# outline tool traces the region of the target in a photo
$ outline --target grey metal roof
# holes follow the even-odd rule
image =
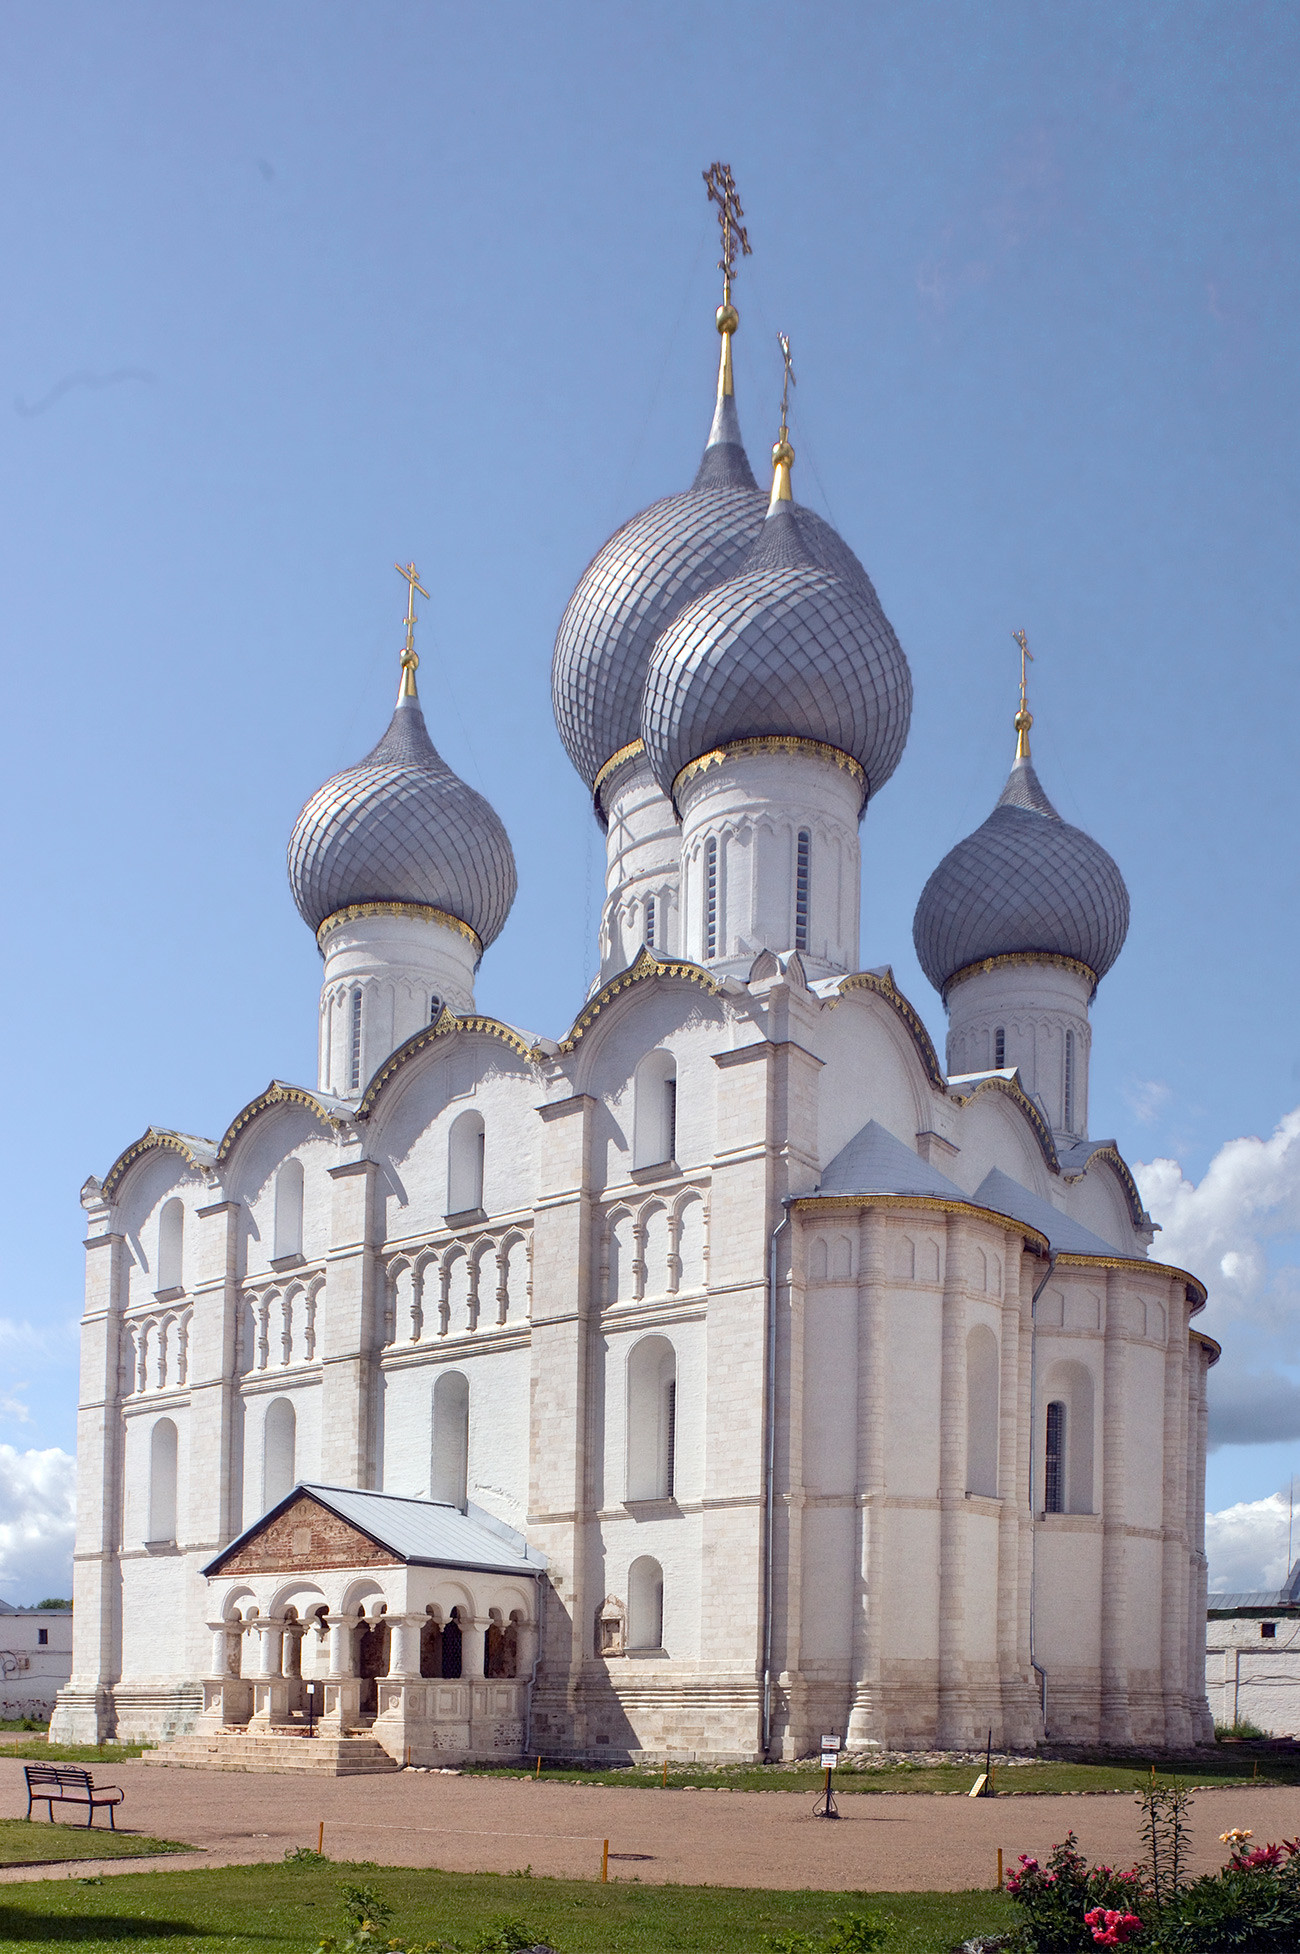
[[[1210,1591],[1207,1597],[1207,1612],[1212,1617],[1221,1617],[1249,1611],[1262,1612],[1294,1610],[1300,1606],[1300,1559],[1292,1567],[1286,1581],[1279,1591],[1246,1591],[1234,1593]]]
[[[904,1143],[873,1118],[838,1152],[824,1170],[814,1198],[842,1195],[873,1194],[917,1195],[965,1202],[969,1198],[950,1180],[923,1160]]]
[[[900,760],[910,721],[912,689],[908,663],[865,572],[851,577],[818,560],[810,548],[804,512],[782,503],[769,517],[742,570],[685,608],[653,647],[646,677],[641,732],[654,773],[666,793],[684,765],[715,747],[752,736],[791,735],[830,745],[858,760],[867,776],[869,794],[879,790]]]
[[[1105,849],[1081,830],[1060,819],[1028,760],[1017,760],[992,815],[943,859],[924,886],[914,917],[913,936],[918,958],[929,980],[941,991],[956,972],[984,958],[1019,952],[1065,955],[1084,963],[1100,978],[1109,970],[1122,949],[1129,923],[1129,897],[1121,872]]]
[[[574,766],[590,786],[611,756],[641,737],[641,712],[647,665],[656,639],[688,604],[738,571],[763,525],[768,495],[757,486],[744,450],[734,396],[718,401],[707,445],[691,489],[656,502],[624,524],[596,554],[578,582],[561,622],[553,654],[552,697],[557,729]],[[835,531],[811,510],[798,509],[795,516],[811,558],[851,582],[862,582],[876,601],[862,564]]]
[[[288,849],[289,880],[299,912],[314,930],[338,909],[366,902],[409,902],[437,907],[469,924],[486,948],[502,930],[516,893],[516,871],[511,845],[499,817],[484,798],[452,772],[433,746],[417,699],[402,698],[382,739],[360,763],[329,778],[306,802],[295,823]]]
[[[1026,1224],[1046,1236],[1053,1252],[1074,1255],[1114,1257],[1117,1253],[1132,1254],[1131,1245],[1123,1248],[1106,1241],[1050,1203],[1015,1181],[1001,1169],[995,1168],[988,1173],[970,1199],[977,1205]]]
[[[443,1566],[479,1571],[537,1576],[546,1570],[546,1557],[528,1546],[525,1538],[476,1508],[473,1514],[430,1500],[300,1481],[284,1499],[220,1551],[204,1572],[215,1570],[237,1547],[260,1531],[268,1519],[304,1492],[409,1564]]]

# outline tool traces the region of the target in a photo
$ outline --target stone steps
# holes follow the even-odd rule
[[[252,1734],[234,1730],[215,1732],[195,1730],[144,1754],[142,1761],[150,1766],[333,1776],[391,1773],[400,1767],[373,1737],[365,1733],[317,1734],[310,1739],[293,1731]]]

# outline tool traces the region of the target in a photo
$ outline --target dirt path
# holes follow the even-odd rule
[[[567,1878],[599,1878],[603,1838],[611,1840],[610,1878],[789,1889],[954,1890],[993,1885],[999,1845],[1010,1867],[1021,1851],[1044,1855],[1072,1827],[1089,1856],[1125,1866],[1137,1858],[1136,1809],[1126,1796],[1016,1796],[981,1802],[946,1796],[853,1794],[841,1797],[839,1824],[812,1819],[812,1798],[784,1793],[610,1788],[399,1773],[390,1777],[329,1779],[158,1769],[127,1761],[111,1769],[128,1796],[120,1820],[132,1830],[203,1847],[203,1853],[150,1861],[80,1861],[63,1868],[5,1868],[0,1881],[280,1860],[288,1848],[314,1845],[323,1819],[327,1856],[460,1871],[521,1871]],[[1218,1834],[1235,1825],[1250,1826],[1261,1842],[1300,1833],[1300,1789],[1242,1789],[1199,1792],[1193,1813],[1194,1861],[1204,1871],[1223,1863]],[[0,1758],[0,1816],[21,1816],[26,1808],[21,1762]]]

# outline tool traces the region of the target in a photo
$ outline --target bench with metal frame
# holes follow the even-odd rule
[[[124,1800],[124,1792],[118,1786],[96,1786],[89,1771],[78,1767],[36,1763],[24,1766],[28,1797],[27,1817],[31,1819],[34,1802],[46,1802],[49,1821],[53,1822],[52,1802],[84,1803],[88,1808],[87,1827],[92,1827],[95,1810],[102,1805],[110,1811],[110,1829],[115,1830],[115,1807]]]

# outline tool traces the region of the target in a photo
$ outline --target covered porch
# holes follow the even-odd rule
[[[396,1764],[430,1765],[520,1755],[528,1740],[529,1693],[538,1653],[539,1583],[545,1564],[519,1536],[490,1518],[424,1500],[303,1483],[206,1567],[212,1654],[197,1734],[335,1739],[369,1735]]]

